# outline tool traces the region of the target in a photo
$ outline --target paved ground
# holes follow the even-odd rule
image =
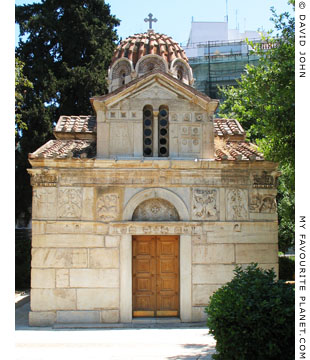
[[[181,359],[192,360],[196,359],[203,360],[211,360],[211,356],[215,351],[215,342],[213,338],[205,327],[171,328],[129,328],[107,329],[54,329],[50,327],[42,328],[28,326],[29,302],[20,307],[16,308],[15,355],[15,360],[61,360],[65,359],[110,360],[142,360],[165,359],[176,360]]]

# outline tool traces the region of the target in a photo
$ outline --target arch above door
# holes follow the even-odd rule
[[[174,206],[179,216],[179,221],[184,221],[189,220],[189,212],[186,205],[183,201],[178,195],[171,191],[166,189],[160,188],[153,188],[149,189],[143,190],[136,194],[129,200],[124,209],[123,214],[123,221],[130,221],[133,219],[133,215],[137,207],[142,203],[147,200],[154,199],[162,199],[168,202]]]

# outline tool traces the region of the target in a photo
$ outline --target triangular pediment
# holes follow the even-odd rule
[[[193,88],[177,80],[168,74],[162,72],[148,73],[145,76],[138,78],[109,94],[104,96],[97,96],[90,99],[95,110],[102,108],[108,108],[113,107],[120,102],[137,98],[142,99],[154,98],[163,99],[183,99],[196,104],[206,111],[214,112],[218,105],[218,100],[214,100]]]

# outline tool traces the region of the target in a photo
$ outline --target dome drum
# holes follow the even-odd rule
[[[119,44],[114,53],[108,77],[109,81],[109,93],[134,79],[137,76],[141,76],[148,72],[157,70],[168,73],[179,80],[188,85],[193,85],[193,79],[192,71],[188,63],[188,60],[184,51],[171,37],[149,30],[148,32],[131,36],[126,39]]]

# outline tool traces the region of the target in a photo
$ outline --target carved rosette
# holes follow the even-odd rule
[[[178,221],[179,217],[178,213],[174,206],[167,201],[163,199],[157,199],[153,198],[155,199],[150,199],[142,202],[135,210],[132,217],[132,221]]]
[[[255,213],[274,213],[277,211],[276,196],[272,194],[268,194],[259,192],[254,192],[250,193],[250,202],[249,206],[250,212]]]
[[[109,193],[107,194],[103,194],[98,198],[97,203],[96,209],[97,211],[97,218],[103,221],[112,221],[118,218],[119,212],[119,195],[116,193]]]
[[[78,218],[81,216],[82,204],[82,189],[78,188],[66,188],[64,189],[60,189],[58,193],[58,209],[57,213],[59,218]]]
[[[199,189],[197,188],[193,190],[192,205],[192,209],[193,219],[198,220],[218,220],[218,202],[217,189]]]
[[[248,201],[247,190],[239,189],[229,189],[226,193],[226,216],[227,220],[247,220],[248,218]]]

